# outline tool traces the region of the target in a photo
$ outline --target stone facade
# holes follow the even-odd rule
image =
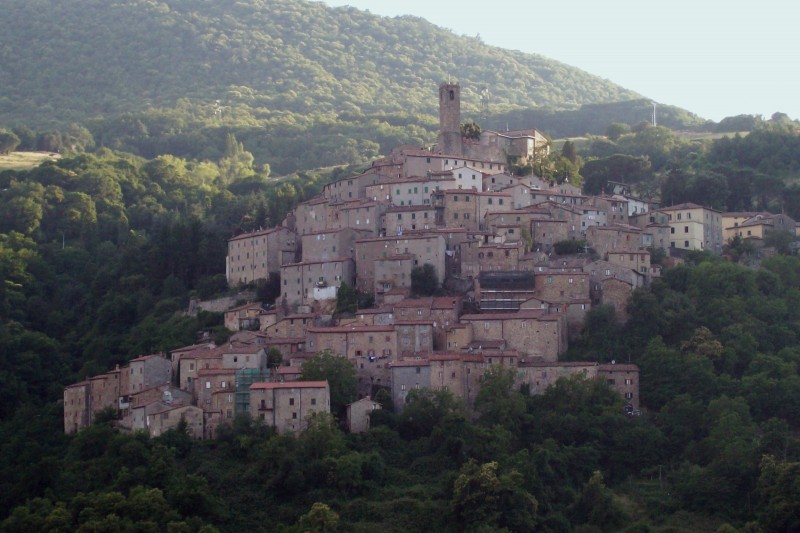
[[[362,433],[368,431],[370,427],[370,416],[376,409],[381,409],[381,405],[368,397],[366,397],[347,405],[346,418],[346,424],[348,432],[353,433]]]
[[[685,203],[678,205],[661,208],[657,211],[667,217],[666,224],[670,226],[670,248],[686,250],[705,250],[715,254],[721,254],[723,242],[722,214],[716,210],[691,203]]]
[[[294,310],[300,305],[312,304],[317,301],[336,299],[339,288],[343,282],[352,287],[355,283],[355,268],[353,259],[349,257],[338,257],[325,260],[302,261],[304,262],[285,265],[281,267],[282,296],[290,310]]]
[[[444,280],[445,272],[445,238],[439,235],[405,235],[367,239],[356,241],[356,250],[357,264],[356,275],[357,279],[356,286],[363,291],[372,291],[376,279],[374,260],[393,256],[410,254],[414,256],[414,266],[421,266],[425,264],[431,264],[434,268],[439,284]]]
[[[294,381],[285,383],[255,383],[250,386],[250,413],[253,418],[269,426],[275,427],[278,433],[298,433],[308,427],[309,418],[316,413],[330,413],[330,389],[327,381],[316,381],[310,382]]]
[[[242,234],[228,240],[228,253],[226,257],[226,277],[230,285],[250,283],[259,280],[266,280],[270,273],[279,273],[281,265],[295,262],[299,246],[299,241],[295,233],[287,228],[279,227]]]

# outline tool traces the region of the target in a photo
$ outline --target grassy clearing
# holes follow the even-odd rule
[[[731,138],[738,134],[742,137],[745,137],[750,133],[746,131],[742,132],[701,132],[679,131],[672,132],[678,137],[690,140],[713,140],[726,137]]]
[[[8,155],[0,155],[0,171],[5,170],[25,170],[33,168],[45,161],[59,159],[62,155],[48,152],[13,152]]]

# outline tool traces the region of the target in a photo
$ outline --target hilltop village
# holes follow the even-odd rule
[[[660,276],[662,263],[680,261],[685,252],[702,250],[721,255],[724,243],[737,237],[757,243],[773,230],[796,232],[796,223],[787,216],[764,213],[724,213],[695,204],[658,206],[634,197],[622,183],[599,196],[584,196],[578,186],[510,173],[509,160],[523,164],[547,151],[547,140],[535,129],[501,132],[486,130],[468,138],[461,133],[460,85],[443,82],[439,89],[440,134],[435,150],[400,145],[361,174],[327,184],[320,196],[296,206],[278,226],[234,236],[229,240],[225,274],[231,287],[279,278],[280,294],[272,307],[253,302],[225,310],[225,326],[236,333],[221,347],[208,342],[135,358],[129,364],[70,386],[64,390],[64,430],[71,434],[90,424],[100,410],[109,409],[118,415],[120,428],[157,435],[183,424],[195,438],[214,438],[219,426],[244,413],[284,432],[301,432],[313,412],[330,412],[330,387],[327,381],[299,381],[303,363],[323,350],[345,358],[355,366],[361,399],[347,407],[348,430],[366,430],[380,390],[388,393],[395,410],[402,410],[410,391],[423,388],[449,390],[470,411],[487,369],[500,364],[514,369],[516,385],[536,395],[560,378],[577,374],[605,381],[623,397],[627,414],[639,414],[639,372],[637,366],[616,361],[610,353],[605,363],[558,361],[581,330],[586,313],[597,305],[611,305],[620,321],[627,318],[626,303],[633,290]],[[374,306],[349,313],[334,313],[342,288],[373,296]],[[429,297],[417,295],[411,279],[427,276],[442,290]],[[280,353],[281,364],[269,365],[269,353]]]

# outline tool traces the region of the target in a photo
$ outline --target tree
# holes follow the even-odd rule
[[[330,388],[331,404],[331,412],[338,416],[344,416],[346,405],[356,400],[358,396],[358,382],[354,365],[346,358],[335,354],[329,350],[324,350],[304,362],[302,366],[300,379],[306,381],[316,381],[327,380]]]
[[[337,291],[337,303],[335,312],[338,314],[341,313],[346,313],[350,314],[355,313],[358,307],[358,295],[359,291],[355,288],[350,286],[345,282],[343,280]]]
[[[435,269],[431,264],[427,263],[421,266],[417,266],[412,269],[411,276],[411,290],[415,295],[432,296],[437,292],[439,285]]]
[[[772,455],[767,455],[762,458],[760,468],[760,475],[758,481],[757,494],[760,502],[758,514],[759,521],[764,531],[774,532],[783,531],[800,531],[800,486],[797,481],[800,477],[800,462],[779,462]]]
[[[308,513],[301,517],[294,528],[297,533],[334,533],[339,530],[339,515],[330,508],[327,504],[316,502],[312,506]]]
[[[561,157],[562,157],[568,160],[573,164],[578,164],[578,159],[577,150],[575,144],[569,140],[567,140],[562,147],[561,153]]]
[[[475,408],[480,413],[482,422],[489,425],[498,424],[510,430],[518,428],[521,423],[521,418],[526,409],[524,396],[514,388],[515,374],[514,368],[501,365],[491,365],[484,374],[481,381],[481,386],[475,400]]]
[[[462,136],[468,139],[475,140],[479,140],[481,135],[481,128],[478,124],[473,121],[472,121],[461,124],[460,128]]]
[[[503,529],[507,531],[533,531],[537,523],[538,501],[522,487],[523,481],[521,475],[515,471],[498,477],[498,462],[491,462],[479,465],[473,459],[462,465],[453,487],[452,507],[457,522],[464,531],[483,531]]]
[[[764,245],[767,246],[774,247],[779,254],[788,255],[791,250],[790,245],[797,240],[795,235],[788,231],[770,231],[764,237]]]
[[[605,190],[609,180],[626,183],[638,183],[648,176],[650,169],[650,162],[647,158],[627,155],[615,154],[608,157],[590,160],[583,164],[579,172],[584,179],[584,191],[589,194],[599,194]]]
[[[594,525],[604,531],[618,531],[627,518],[624,512],[617,503],[612,492],[606,488],[601,471],[595,471],[584,487],[573,508],[573,523]]]
[[[267,353],[267,362],[269,367],[272,368],[278,367],[282,363],[283,359],[281,352],[275,347],[270,347]]]
[[[6,130],[0,130],[0,154],[8,154],[15,150],[19,145],[21,141],[19,137],[14,133],[10,131]]]
[[[462,407],[456,400],[451,392],[446,390],[414,389],[409,392],[399,420],[399,431],[402,436],[411,439],[429,436],[442,421],[450,417],[462,415]]]
[[[614,122],[607,127],[606,132],[606,137],[612,141],[616,142],[620,138],[625,134],[630,133],[631,129],[629,125],[624,123]]]

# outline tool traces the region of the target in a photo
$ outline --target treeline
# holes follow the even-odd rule
[[[610,190],[608,182],[612,181],[630,184],[634,192],[647,199],[660,200],[660,205],[674,205],[684,202],[692,202],[724,211],[749,211],[762,210],[777,213],[785,212],[796,219],[800,218],[800,188],[797,183],[800,172],[800,139],[797,122],[777,116],[745,135],[724,136],[713,140],[688,140],[661,126],[655,127],[643,125],[633,129],[620,123],[610,125],[607,137],[589,139],[579,152],[582,157],[580,173],[584,181],[584,193],[595,194]]]

